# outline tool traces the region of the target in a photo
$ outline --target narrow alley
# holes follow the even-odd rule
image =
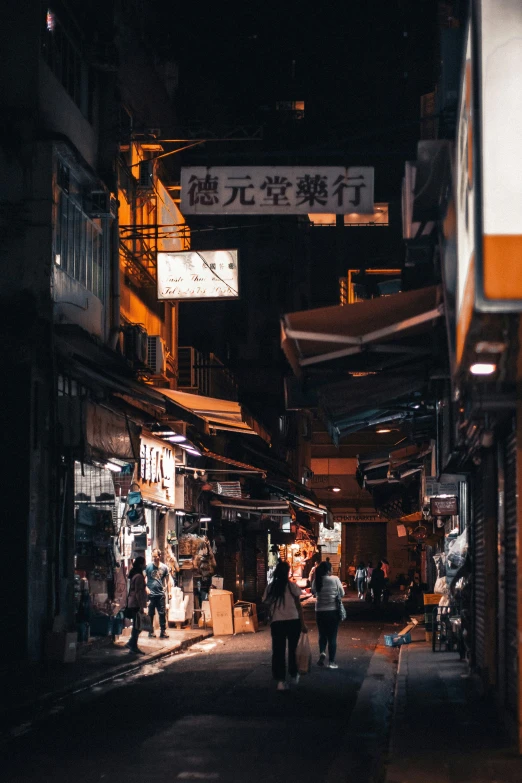
[[[398,650],[383,647],[383,632],[397,630],[400,608],[391,606],[378,616],[367,603],[347,602],[348,618],[339,630],[338,671],[317,668],[317,637],[312,606],[305,609],[314,654],[312,671],[287,693],[276,692],[270,673],[270,628],[262,626],[259,633],[207,639],[184,654],[145,666],[140,672],[72,697],[9,743],[4,778],[5,783],[56,781],[142,780],[144,773],[167,780],[215,780],[232,782],[248,780],[277,782],[295,779],[306,783],[318,780],[343,780],[339,766],[346,771],[346,752],[351,752],[350,777],[360,764],[368,773],[371,762],[364,754],[368,727],[353,725],[352,719],[362,684],[368,676],[373,680],[373,698],[383,711],[375,716],[377,729],[388,724],[392,705]],[[388,738],[385,732],[373,740],[367,752],[376,759],[376,741],[382,758]],[[310,753],[310,748],[321,749],[321,753]],[[364,731],[354,743],[359,729]]]

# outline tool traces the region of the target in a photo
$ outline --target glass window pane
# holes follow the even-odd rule
[[[72,277],[76,277],[75,264],[76,263],[75,256],[74,227],[74,219],[75,207],[69,198],[68,200],[68,229],[67,233],[68,239],[68,272]]]
[[[88,279],[85,250],[86,244],[86,225],[87,219],[79,209],[78,211],[79,244],[80,264],[80,281],[85,287],[89,288]]]
[[[61,263],[62,269],[67,272],[69,271],[68,239],[68,200],[65,194],[61,190],[60,195],[60,214],[61,232],[60,230],[61,242],[60,250],[61,258]]]
[[[87,274],[87,286],[90,291],[95,292],[93,274],[92,251],[92,223],[88,220],[86,223],[86,238],[85,259]]]

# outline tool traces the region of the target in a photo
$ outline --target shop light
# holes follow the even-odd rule
[[[200,522],[209,522],[211,521],[211,517],[200,517]]]
[[[186,437],[184,435],[172,433],[174,434],[170,435],[167,439],[171,442],[176,443],[182,443],[186,441]]]
[[[387,434],[392,432],[392,430],[388,428],[380,428],[375,431],[379,434]]]
[[[494,373],[497,369],[496,364],[492,363],[482,363],[478,362],[471,365],[470,372],[474,375],[490,375]]]
[[[186,447],[185,450],[189,453],[195,456],[201,456],[201,452],[198,450],[194,448]]]
[[[185,516],[185,512],[180,510],[176,510],[175,513],[176,516]]]
[[[329,486],[327,489],[332,492],[337,493],[341,492],[341,487],[337,486],[339,485],[335,485],[333,486]]]

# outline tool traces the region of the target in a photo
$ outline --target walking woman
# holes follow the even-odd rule
[[[145,568],[146,562],[144,557],[139,556],[134,559],[133,565],[129,575],[129,589],[127,605],[127,616],[133,620],[133,626],[129,643],[127,645],[130,653],[137,654],[146,654],[138,648],[138,640],[140,632],[137,625],[137,617],[140,612],[144,612],[147,605],[148,600],[143,572]]]
[[[358,596],[359,600],[363,600],[365,596],[366,586],[366,568],[364,562],[361,561],[357,567],[356,576]]]
[[[299,681],[299,675],[297,669],[296,650],[301,632],[308,632],[303,617],[300,601],[301,589],[295,584],[289,581],[290,565],[285,561],[279,561],[275,569],[272,580],[265,590],[263,601],[268,605],[271,617],[272,657],[272,671],[273,677],[277,682],[277,691],[288,691],[288,685],[286,681],[286,646],[288,640],[288,670],[291,680],[296,685]]]
[[[338,628],[340,619],[339,604],[345,594],[339,577],[331,575],[331,562],[322,562],[316,570],[314,582],[311,588],[313,593],[316,597],[316,619],[319,635],[319,646],[320,656],[318,662],[318,666],[325,666],[327,646],[329,660],[328,667],[337,670],[338,666],[335,662]]]

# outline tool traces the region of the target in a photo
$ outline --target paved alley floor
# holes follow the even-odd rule
[[[206,639],[181,655],[146,665],[138,672],[67,699],[43,721],[20,727],[20,735],[10,742],[2,772],[4,783],[52,782],[57,783],[110,780],[141,781],[157,777],[167,781],[188,780],[214,780],[228,783],[295,780],[304,783],[352,780],[356,766],[368,767],[368,758],[387,747],[386,727],[391,709],[398,651],[381,646],[383,631],[395,629],[392,605],[383,615],[376,615],[369,606],[350,600],[347,621],[340,627],[338,653],[339,670],[317,668],[317,638],[312,607],[305,608],[315,657],[313,669],[298,686],[285,693],[276,692],[270,674],[270,629],[263,627],[259,633]],[[356,697],[365,693],[364,704]]]

